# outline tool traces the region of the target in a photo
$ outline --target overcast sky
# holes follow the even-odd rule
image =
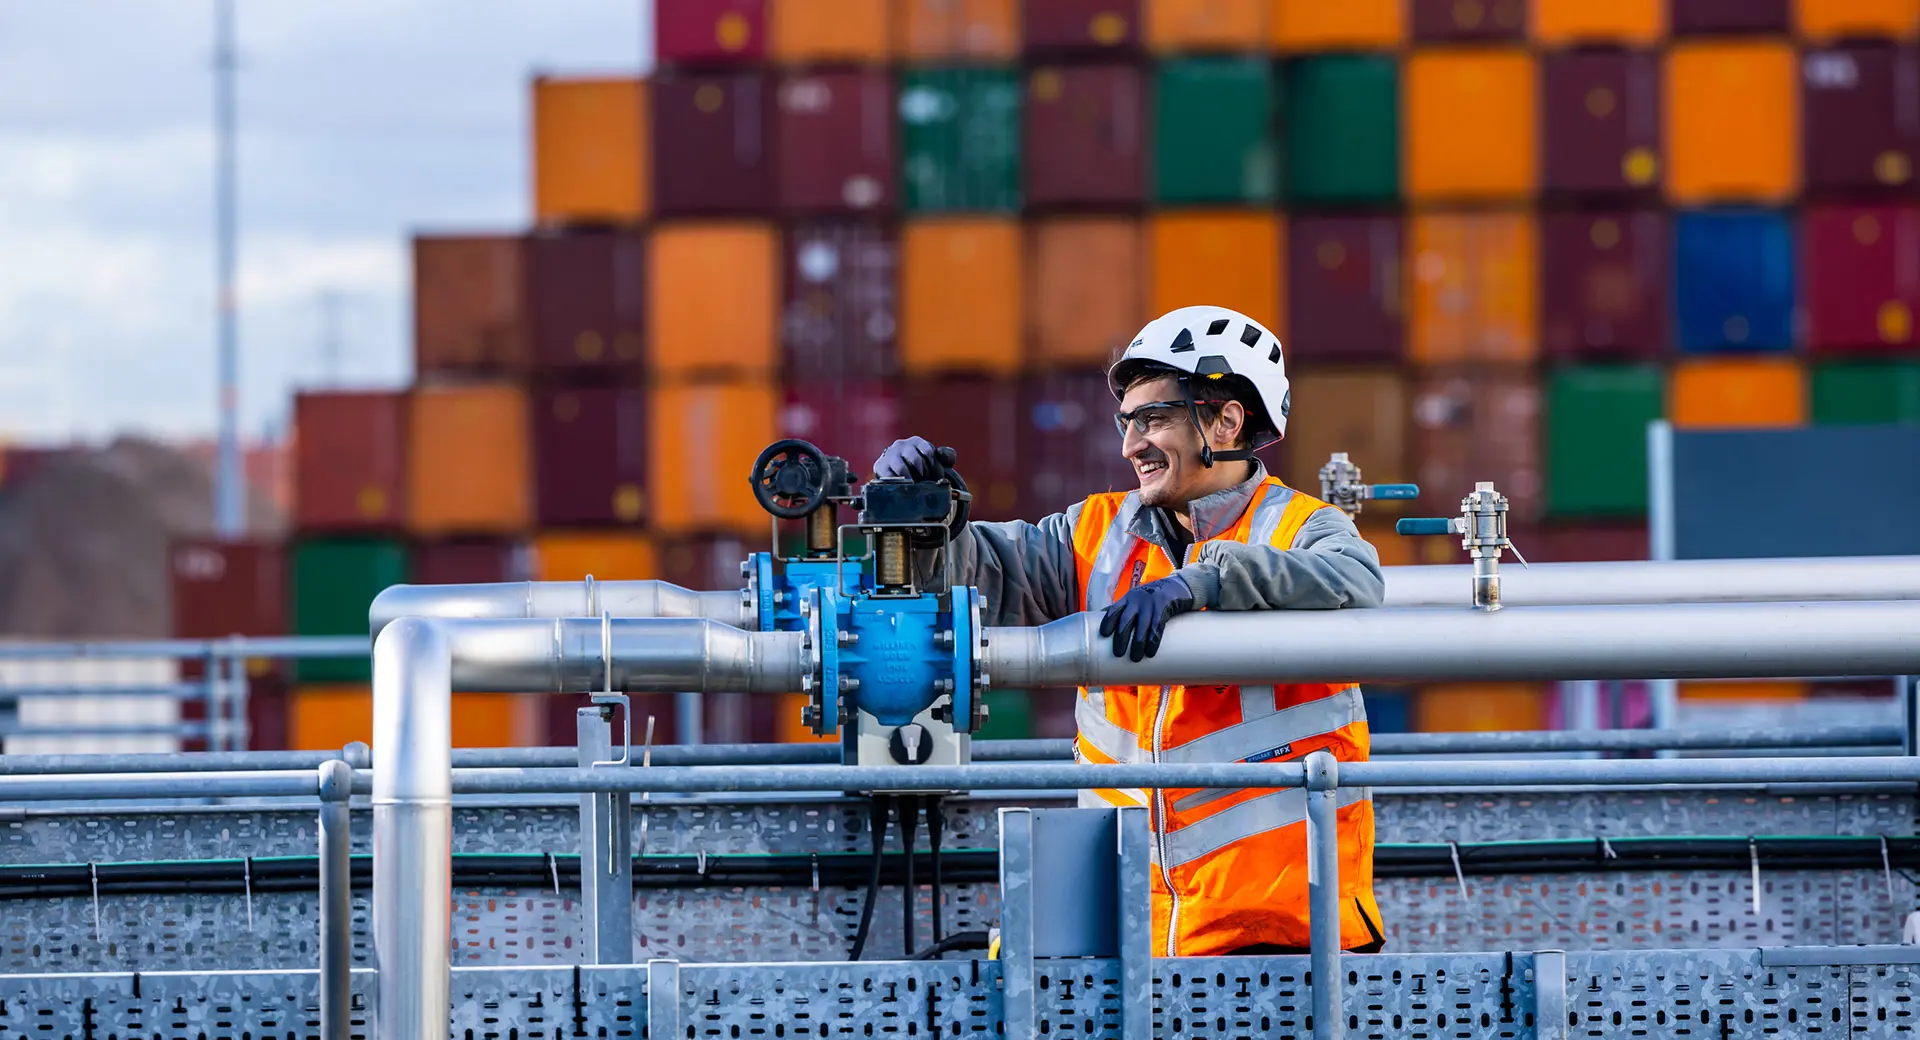
[[[517,229],[528,220],[527,82],[532,71],[632,71],[650,54],[647,0],[240,0],[238,7],[242,426],[249,436],[283,425],[292,388],[328,384],[326,298],[333,296],[342,383],[398,386],[411,373],[408,235],[415,229]],[[212,0],[0,0],[0,440],[98,439],[124,430],[172,437],[209,435],[215,422],[212,216]]]

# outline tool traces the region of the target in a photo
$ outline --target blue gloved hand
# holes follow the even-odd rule
[[[916,436],[894,441],[873,464],[874,478],[902,478],[918,481],[931,481],[941,479],[955,462],[955,452],[950,448],[936,448],[924,438]]]
[[[1100,637],[1112,637],[1112,652],[1115,657],[1125,656],[1136,662],[1156,654],[1167,622],[1170,618],[1193,610],[1196,606],[1195,596],[1184,580],[1175,575],[1136,587],[1105,609],[1099,630]]]

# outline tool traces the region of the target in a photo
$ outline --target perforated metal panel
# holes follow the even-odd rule
[[[1902,836],[1915,834],[1915,798],[1904,794],[1781,795],[1732,791],[1641,792],[1628,789],[1607,792],[1377,795],[1375,801],[1378,842],[1475,842],[1536,839],[1581,839],[1674,835],[1811,835]]]

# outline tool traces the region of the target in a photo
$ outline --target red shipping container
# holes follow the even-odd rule
[[[1544,186],[1550,191],[1581,192],[1654,192],[1660,186],[1660,64],[1656,55],[1646,51],[1578,50],[1547,52],[1543,59]]]
[[[304,532],[337,531],[382,531],[397,528],[406,516],[407,395],[390,392],[311,392],[296,395],[294,408],[295,494],[295,527]]]
[[[748,553],[766,550],[766,539],[744,539],[732,536],[696,536],[663,541],[658,548],[658,575],[660,579],[683,588],[701,591],[726,590],[745,587],[740,568]]]
[[[782,334],[787,375],[795,381],[887,378],[897,371],[899,245],[891,228],[875,223],[837,222],[795,225],[785,238],[785,299]]]
[[[1509,536],[1529,562],[1643,561],[1649,558],[1649,533],[1646,523],[1612,524],[1549,525],[1510,527]]]
[[[277,674],[249,676],[248,683],[247,716],[248,732],[246,744],[247,750],[283,750],[288,748],[288,720],[290,695],[286,678]],[[188,704],[183,702],[183,713]]]
[[[1417,385],[1413,403],[1416,479],[1422,491],[1415,515],[1458,516],[1461,498],[1473,491],[1476,482],[1491,481],[1510,502],[1509,519],[1522,524],[1538,518],[1542,486],[1538,422],[1540,409],[1539,389],[1531,370],[1519,367],[1471,369],[1431,376]],[[1457,537],[1450,542],[1457,551]]]
[[[1118,406],[1108,386],[1104,372],[1062,373],[1029,377],[1023,385],[1020,446],[1026,479],[1023,509],[1031,520],[1064,509],[1094,493],[1132,490],[1139,485],[1131,466],[1121,454],[1122,440],[1111,419]]]
[[[734,65],[757,64],[765,57],[767,46],[767,0],[654,0],[654,26],[657,57],[661,64],[719,64]]]
[[[1805,286],[1811,348],[1823,351],[1909,351],[1915,342],[1914,315],[1920,308],[1920,208],[1833,206],[1808,208],[1804,217],[1801,284]]]
[[[1791,23],[1790,0],[1672,0],[1670,16],[1671,30],[1674,35],[1708,35],[1730,33],[1760,33],[1783,34],[1789,32]]]
[[[1412,35],[1416,41],[1466,42],[1474,41],[1516,40],[1525,35],[1527,27],[1527,0],[1411,0]]]
[[[855,70],[791,73],[780,78],[776,94],[776,191],[779,204],[786,212],[869,211],[890,208],[893,200],[894,164],[892,84],[890,75],[884,67]]]
[[[584,231],[529,236],[525,248],[527,310],[536,366],[552,372],[622,369],[639,370],[644,364],[645,241],[640,235],[626,232]]]
[[[1911,189],[1915,156],[1920,152],[1920,48],[1864,43],[1809,51],[1802,58],[1803,164],[1806,187],[1813,190]]]
[[[780,421],[780,436],[806,439],[827,454],[847,459],[853,473],[862,478],[871,475],[873,462],[895,440],[902,436],[900,397],[892,384],[883,381],[795,382],[786,388]]]
[[[413,239],[415,372],[422,376],[440,373],[518,373],[527,367],[528,348],[523,309],[522,241],[514,236],[419,236]]]
[[[635,525],[646,513],[648,402],[646,391],[636,388],[595,387],[575,389],[548,389],[537,392],[532,406],[536,479],[536,513],[542,527],[612,524]]]
[[[662,74],[653,81],[654,212],[662,216],[754,214],[766,211],[774,204],[774,165],[770,151],[769,123],[773,117],[772,82],[768,75],[756,72]]]
[[[491,583],[532,580],[533,574],[530,550],[525,543],[508,539],[476,539],[428,540],[414,545],[411,557],[411,575],[413,582],[425,585]]]
[[[1140,0],[1030,0],[1022,5],[1025,48],[1028,53],[1051,52],[1107,52],[1137,49],[1140,42],[1142,17]]]
[[[1405,316],[1402,286],[1402,232],[1400,220],[1393,216],[1301,216],[1292,221],[1289,239],[1290,258],[1288,266],[1291,332],[1286,344],[1290,360],[1397,361],[1405,354]]]
[[[1663,354],[1667,338],[1669,221],[1662,211],[1631,212],[1558,212],[1543,217],[1543,333],[1546,352],[1558,358],[1652,358]]]
[[[1089,66],[1042,66],[1028,74],[1028,102],[1025,112],[1025,197],[1031,205],[1092,204],[1125,205],[1139,203],[1143,193],[1143,91],[1140,68],[1129,65],[1097,65]]]
[[[279,543],[192,538],[175,540],[169,551],[173,635],[178,638],[213,639],[235,636],[277,636],[287,634],[285,561]]]
[[[902,436],[919,435],[938,446],[952,446],[957,452],[956,469],[967,482],[973,497],[971,518],[981,520],[1005,520],[1028,517],[1020,495],[1025,476],[1025,460],[1020,448],[1019,395],[1017,382],[990,377],[950,376],[907,380],[902,387]]]

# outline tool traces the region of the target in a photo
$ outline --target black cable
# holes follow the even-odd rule
[[[853,945],[849,957],[849,961],[859,961],[862,956],[870,930],[873,914],[879,891],[885,839],[887,829],[888,797],[883,795],[873,795],[870,809],[870,831],[872,838],[872,857],[869,877],[861,915]]]
[[[903,908],[903,953],[911,959],[915,951],[917,894],[915,876],[915,841],[921,798],[914,795],[901,795],[897,803],[904,855]]]
[[[959,932],[913,954],[909,959],[914,960],[933,960],[948,952],[975,950],[987,950],[990,946],[990,934],[985,931],[964,931]]]
[[[944,819],[941,796],[937,794],[925,795],[925,802],[931,859],[932,899],[931,917],[932,923],[932,938],[936,947],[943,939],[942,898],[943,879],[942,874],[941,840],[944,824]]]

